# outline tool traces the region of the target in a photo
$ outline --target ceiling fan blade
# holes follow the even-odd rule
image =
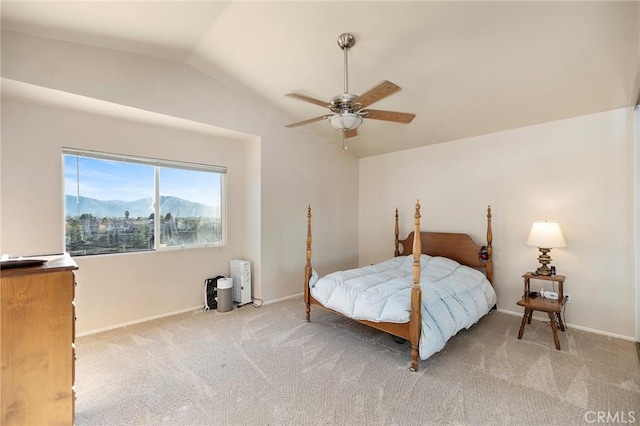
[[[311,103],[324,107],[328,107],[330,106],[328,102],[320,100],[304,95],[296,93],[289,93],[284,96],[286,96],[294,98]]]
[[[357,129],[352,129],[354,130],[351,130],[344,132],[343,137],[345,138],[349,138],[353,137],[358,136],[358,134]]]
[[[358,97],[353,102],[361,105],[361,109],[366,107],[401,90],[401,88],[393,83],[386,80],[376,86]]]
[[[361,111],[369,113],[364,117],[366,118],[380,120],[402,123],[407,124],[411,122],[415,118],[416,114],[407,113],[392,111],[378,110],[374,110],[368,109],[365,111]]]
[[[306,120],[290,124],[285,126],[285,127],[290,128],[296,127],[308,124],[319,121],[326,118],[328,116],[324,115],[326,116],[321,116]]]

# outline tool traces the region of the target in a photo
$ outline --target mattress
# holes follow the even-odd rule
[[[424,360],[443,348],[447,341],[460,330],[468,328],[489,312],[496,302],[496,295],[491,284],[482,272],[444,257],[433,257],[423,254],[420,259],[421,270],[420,281],[422,292],[422,328],[419,347],[420,358]],[[331,273],[321,278],[313,271],[312,277],[309,283],[312,296],[325,307],[335,310],[350,318],[375,322],[388,322],[403,323],[409,321],[411,305],[410,295],[413,284],[413,255],[391,258],[390,259],[370,266]]]

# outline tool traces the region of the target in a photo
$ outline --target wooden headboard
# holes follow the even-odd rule
[[[468,234],[458,233],[426,232],[420,232],[420,239],[422,247],[421,252],[432,256],[440,256],[450,258],[464,265],[476,268],[484,268],[488,280],[493,284],[492,238],[491,217],[491,209],[489,205],[487,212],[487,242],[486,246],[477,245]],[[395,251],[395,256],[403,256],[411,254],[415,232],[411,232],[405,240],[398,240],[399,231],[398,224],[398,211],[396,208]],[[482,252],[487,259],[481,258]]]

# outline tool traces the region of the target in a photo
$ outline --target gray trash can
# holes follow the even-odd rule
[[[231,311],[233,307],[232,302],[233,281],[232,278],[222,278],[217,281],[217,308],[218,312],[226,312]]]

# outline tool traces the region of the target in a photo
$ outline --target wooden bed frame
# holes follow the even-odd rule
[[[363,320],[354,320],[363,324],[410,341],[412,361],[410,369],[414,372],[418,370],[419,355],[418,348],[421,330],[420,254],[424,254],[447,257],[467,266],[485,269],[485,274],[493,286],[493,274],[491,212],[490,205],[487,210],[487,246],[479,246],[466,234],[456,233],[420,232],[420,204],[418,200],[415,207],[415,230],[410,233],[406,239],[399,241],[398,209],[395,210],[395,256],[405,256],[409,254],[407,249],[412,246],[413,260],[413,284],[411,292],[411,309],[409,322],[404,323],[374,322]],[[310,305],[316,305],[339,315],[344,315],[324,306],[311,295],[309,284],[312,275],[311,256],[312,252],[311,247],[312,240],[311,223],[311,208],[309,205],[307,216],[307,236],[306,259],[304,289],[304,302],[306,306],[306,321],[310,322]],[[420,234],[420,238],[414,238],[415,234]]]

